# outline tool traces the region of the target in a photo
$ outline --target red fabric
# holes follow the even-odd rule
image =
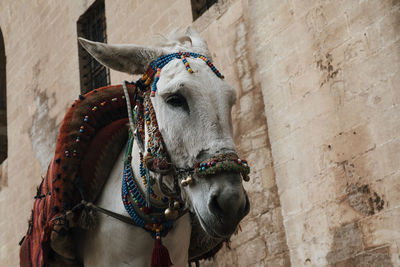
[[[56,218],[63,215],[82,200],[81,193],[85,196],[86,201],[95,201],[107,177],[96,175],[96,165],[104,159],[104,150],[110,146],[112,140],[121,133],[127,134],[127,115],[126,102],[123,98],[123,90],[121,85],[100,88],[90,92],[74,102],[66,114],[60,129],[54,157],[50,164],[46,176],[38,188],[27,233],[21,245],[20,252],[20,266],[35,267],[47,266],[54,253],[50,246],[50,236],[56,224],[65,224],[65,220],[61,222]],[[134,86],[128,85],[131,101],[133,101]],[[86,115],[88,120],[84,121]],[[97,185],[95,187],[93,180]]]

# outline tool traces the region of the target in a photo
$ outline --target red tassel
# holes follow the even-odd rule
[[[155,241],[155,245],[152,254],[151,267],[170,267],[173,265],[170,258],[168,250],[165,246],[162,245],[161,240],[162,239],[156,239]]]

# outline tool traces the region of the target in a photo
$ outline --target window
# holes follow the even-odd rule
[[[198,18],[214,4],[218,1],[216,0],[191,0],[192,12],[193,17],[193,21],[194,21]]]
[[[6,82],[6,62],[5,49],[3,37],[1,30],[0,31],[0,165],[7,157],[8,149],[7,126],[7,115]]]
[[[78,36],[89,40],[107,43],[105,9],[104,0],[96,0],[89,8],[78,20],[77,25]],[[109,69],[102,65],[92,57],[79,45],[79,61],[80,75],[81,93],[83,94],[100,87],[110,85],[110,78]]]

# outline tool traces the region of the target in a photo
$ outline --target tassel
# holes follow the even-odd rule
[[[82,200],[82,203],[84,206],[83,210],[81,212],[80,219],[79,217],[78,223],[81,228],[86,230],[90,230],[95,228],[97,223],[97,215],[95,211],[91,208],[92,203],[87,203],[86,201]]]
[[[152,267],[170,267],[173,265],[170,258],[168,250],[165,246],[163,246],[161,242],[161,237],[160,239],[158,235],[155,241],[155,245],[152,253],[151,266]]]

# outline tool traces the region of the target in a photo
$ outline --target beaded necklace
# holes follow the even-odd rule
[[[165,197],[161,199],[164,205],[160,206],[156,206],[148,197],[146,198],[144,193],[137,184],[133,174],[131,163],[131,155],[133,143],[133,135],[130,133],[124,161],[124,169],[122,183],[122,198],[125,208],[130,216],[136,224],[152,234],[153,238],[157,238],[157,236],[165,236],[172,227],[173,225],[173,220],[165,220],[164,213],[169,206],[165,204],[168,203],[169,199]],[[147,192],[147,196],[153,192],[150,183],[149,176],[142,162],[140,165],[140,173],[146,182]]]

